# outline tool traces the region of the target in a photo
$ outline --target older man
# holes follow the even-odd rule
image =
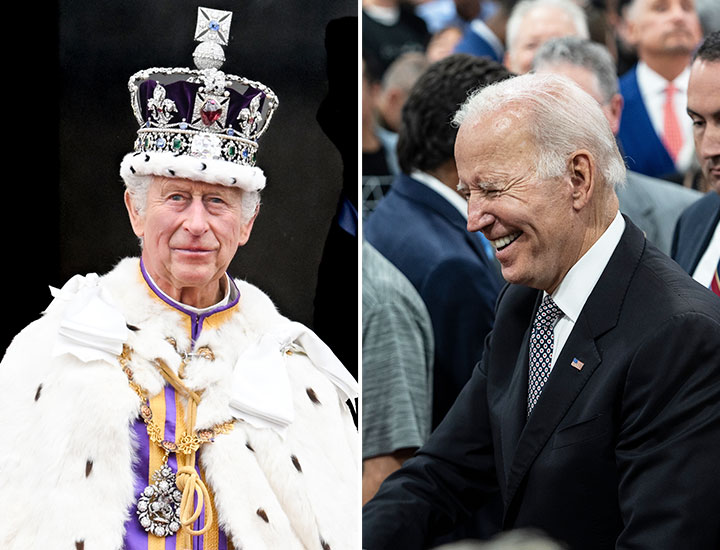
[[[266,85],[220,72],[231,13],[201,8],[198,12],[196,63],[199,69],[151,69],[137,73],[129,80],[133,109],[141,126],[134,152],[123,158],[120,171],[126,186],[125,201],[134,233],[142,240],[142,257],[124,260],[107,276],[76,276],[59,291],[43,316],[16,336],[0,367],[7,396],[0,404],[4,443],[0,446],[1,540],[3,548],[149,549],[310,548],[354,548],[358,526],[353,512],[358,504],[356,431],[346,401],[357,394],[352,378],[326,346],[308,329],[283,317],[260,289],[225,274],[232,257],[250,236],[265,178],[254,162],[258,137],[266,130],[278,101]]]
[[[631,169],[650,176],[673,179],[687,170],[692,158],[691,124],[684,115],[691,55],[701,39],[701,30],[693,0],[668,0],[661,2],[650,0],[630,0],[625,12],[629,40],[636,50],[639,62],[620,78],[621,93],[625,101],[625,108],[618,136]]]
[[[708,36],[696,53],[691,68],[688,91],[687,112],[693,122],[693,132],[696,152],[703,176],[711,190],[699,201],[687,209],[678,221],[675,232],[672,249],[672,257],[700,283],[711,288],[715,293],[720,294],[720,279],[718,275],[718,264],[720,260],[720,92],[720,30]]]
[[[614,134],[618,131],[622,115],[623,99],[619,92],[615,63],[606,47],[590,40],[571,36],[550,40],[539,48],[533,60],[533,71],[538,72],[548,72],[566,76],[575,82],[600,104]],[[628,216],[645,234],[648,240],[666,254],[670,254],[674,227],[683,210],[703,195],[698,191],[628,170],[625,184],[616,188],[620,211]]]
[[[483,359],[444,421],[415,456],[387,480],[363,512],[364,548],[421,548],[428,534],[453,524],[478,505],[499,486],[504,502],[503,528],[536,527],[575,549],[684,548],[717,549],[720,538],[714,511],[720,504],[720,479],[716,473],[720,450],[716,443],[720,435],[720,301],[688,277],[673,261],[648,244],[640,231],[619,213],[614,186],[624,180],[624,165],[607,122],[596,101],[563,76],[528,74],[488,87],[468,99],[454,119],[460,124],[455,149],[459,178],[469,198],[469,229],[482,232],[493,244],[508,284],[499,296],[494,327],[486,342]]]
[[[530,70],[534,53],[543,43],[552,38],[567,36],[580,36],[588,39],[589,33],[586,15],[582,8],[571,0],[523,0],[515,5],[507,21],[505,36],[507,47],[504,57],[504,63],[511,72],[522,74]]]

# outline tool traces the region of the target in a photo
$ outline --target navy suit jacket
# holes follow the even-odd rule
[[[674,261],[647,243],[640,230],[629,221],[619,244],[581,312],[530,417],[526,418],[529,329],[543,292],[516,285],[505,286],[498,300],[494,330],[487,339],[484,357],[448,415],[417,454],[384,482],[375,498],[363,510],[363,547],[369,550],[391,549],[418,550],[433,532],[446,529],[476,507],[498,486],[502,495],[505,529],[536,527],[576,550],[680,549],[708,550],[720,548],[720,474],[720,299],[691,279]],[[572,366],[575,357],[583,363],[581,370]]]
[[[462,37],[454,49],[454,53],[464,53],[474,55],[480,57],[485,57],[502,64],[503,58],[484,37],[474,31],[471,25],[467,25]]]
[[[651,123],[649,116],[641,95],[637,80],[636,65],[619,79],[620,92],[624,100],[624,104],[619,131],[617,137],[629,169],[646,175],[661,178],[676,174],[676,169],[673,161]]]
[[[380,202],[363,227],[365,238],[409,279],[426,304],[432,321],[435,343],[433,398],[433,426],[438,425],[471,375],[473,367],[481,357],[483,340],[492,327],[495,301],[502,282],[495,267],[485,254],[479,236],[467,231],[465,218],[444,198],[423,184],[405,175],[400,175],[394,181],[390,191]]]
[[[709,243],[720,218],[720,195],[712,191],[686,209],[680,217],[676,225],[671,251],[672,258],[688,273],[692,274],[697,266]]]

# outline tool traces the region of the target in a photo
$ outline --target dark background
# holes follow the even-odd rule
[[[8,312],[3,327],[3,351],[14,334],[39,315],[51,300],[48,285],[59,287],[76,273],[106,273],[123,257],[140,254],[138,244],[129,224],[122,197],[124,188],[118,171],[122,156],[131,151],[138,126],[131,111],[127,81],[134,72],[151,67],[193,67],[192,56],[198,6],[233,11],[231,34],[222,71],[265,83],[279,96],[279,106],[266,133],[261,137],[257,163],[268,177],[260,212],[248,244],[240,249],[229,270],[233,276],[247,279],[267,292],[284,315],[313,327],[318,269],[343,185],[343,158],[316,116],[329,91],[325,28],[331,20],[358,14],[356,0],[317,0],[309,3],[272,0],[215,1],[63,0],[55,5],[13,9],[6,17],[24,30],[5,53],[10,62],[5,81],[6,130],[11,140],[4,147],[5,168],[6,258],[4,269]],[[335,85],[351,109],[329,117],[342,126],[357,150],[357,26],[353,33],[341,32],[341,42],[333,42],[331,55],[346,67],[351,79]],[[320,289],[344,298],[351,305],[347,328],[357,340],[357,276]]]

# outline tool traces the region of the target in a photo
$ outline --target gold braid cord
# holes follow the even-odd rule
[[[188,543],[191,536],[201,535],[208,531],[213,521],[212,508],[209,504],[206,508],[205,521],[202,529],[194,530],[190,527],[201,514],[205,502],[210,503],[210,497],[206,486],[195,469],[196,452],[202,444],[211,443],[216,435],[229,433],[234,428],[234,422],[229,421],[204,430],[194,431],[198,404],[201,398],[200,394],[188,389],[164,361],[156,358],[155,363],[164,379],[180,393],[188,399],[187,431],[174,442],[162,438],[163,429],[153,421],[153,415],[145,390],[134,381],[132,371],[129,366],[132,350],[125,344],[119,361],[128,379],[129,384],[141,400],[140,412],[146,427],[149,439],[166,451],[166,456],[171,452],[176,453],[178,465],[176,476],[177,487],[182,493],[180,508],[180,521],[185,529],[177,534],[186,536]],[[193,506],[195,494],[197,498],[197,505]]]

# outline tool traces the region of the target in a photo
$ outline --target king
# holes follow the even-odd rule
[[[358,502],[358,436],[351,409],[358,394],[357,383],[332,352],[310,329],[281,315],[263,290],[226,273],[238,249],[249,241],[266,178],[255,162],[259,138],[267,129],[279,100],[268,86],[221,71],[232,13],[199,7],[196,38],[201,42],[194,54],[196,68],[153,68],[138,72],[128,80],[132,109],[139,125],[135,148],[122,159],[119,171],[125,185],[124,201],[133,231],[141,243],[141,257],[124,259],[107,275],[76,275],[59,290],[42,317],[25,328],[14,340],[0,365],[6,396],[0,403],[3,442],[0,446],[0,547],[7,549],[59,548],[93,550],[278,548],[351,550],[359,539]]]

